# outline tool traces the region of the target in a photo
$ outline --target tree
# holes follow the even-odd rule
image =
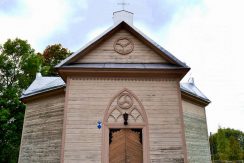
[[[27,88],[33,80],[37,71],[39,70],[42,62],[41,56],[36,55],[34,51],[28,43],[29,42],[17,38],[13,40],[8,39],[0,48],[0,162],[6,163],[17,162],[22,129],[25,106],[19,99],[22,91]]]
[[[209,140],[210,144],[210,148],[211,154],[212,158],[211,156],[212,160],[220,159],[218,158],[217,145],[217,134],[213,134],[213,135],[210,134]]]
[[[45,75],[57,75],[57,72],[55,72],[54,67],[64,59],[68,57],[71,53],[67,48],[62,47],[62,45],[60,44],[53,44],[55,45],[51,45],[47,46],[43,53],[43,59],[44,61],[42,69],[42,74]]]
[[[18,91],[14,88],[10,88],[5,90],[0,98],[0,151],[0,162],[5,163],[17,162],[21,137],[23,121],[25,106],[19,99],[19,97],[16,92]]]
[[[32,82],[35,77],[36,72],[40,69],[41,63],[42,62],[41,57],[35,54],[33,49],[31,47],[27,42],[27,41],[16,38],[15,40],[11,40],[9,39],[5,42],[3,46],[0,47],[0,84],[1,88],[0,89],[5,89],[9,87],[14,87],[19,89],[18,93],[20,93],[22,89],[24,89]]]
[[[237,160],[242,159],[242,152],[240,147],[240,143],[238,141],[234,136],[230,136],[229,139],[230,148],[229,157],[230,160]]]
[[[244,159],[244,142],[243,144],[244,137],[244,133],[238,130],[236,130],[228,128],[219,128],[217,133],[214,134],[210,136],[209,140],[210,142],[210,148],[215,160],[217,159],[220,160],[239,160]]]
[[[219,130],[218,128],[217,142],[217,146],[218,156],[220,160],[228,160],[230,148],[229,145],[230,147],[229,141],[226,137],[225,132],[225,130],[220,128]]]
[[[7,163],[17,162],[18,158],[20,141],[21,141],[21,134],[22,130],[25,106],[19,99],[21,94],[23,90],[27,88],[35,78],[36,73],[40,71],[45,75],[57,75],[54,70],[54,66],[71,54],[71,52],[65,48],[63,48],[61,44],[50,45],[44,50],[43,55],[39,53],[36,54],[34,50],[27,41],[16,38],[17,39],[12,40],[8,39],[0,48],[0,162]]]

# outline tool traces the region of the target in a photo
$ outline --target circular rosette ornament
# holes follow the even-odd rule
[[[134,44],[133,44],[132,40],[126,37],[122,37],[118,39],[114,42],[114,50],[118,53],[124,55],[128,54],[132,52],[134,48]]]
[[[125,109],[130,109],[128,108],[132,107],[133,103],[133,100],[131,95],[127,93],[122,93],[118,98],[117,103],[120,108]]]

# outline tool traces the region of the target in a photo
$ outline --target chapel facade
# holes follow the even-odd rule
[[[180,83],[181,79],[186,75],[190,68],[133,26],[133,14],[123,10],[114,13],[114,25],[102,34],[61,62],[56,68],[60,77],[44,77],[38,73],[35,80],[23,94],[22,99],[27,107],[25,113],[19,159],[20,163],[28,162],[97,163],[205,163],[211,163],[205,109],[210,102],[208,98],[196,87],[193,79],[187,83]]]

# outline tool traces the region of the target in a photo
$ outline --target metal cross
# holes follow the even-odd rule
[[[118,5],[122,5],[123,11],[125,9],[125,5],[129,5],[129,3],[125,3],[124,0],[120,3],[118,3]]]

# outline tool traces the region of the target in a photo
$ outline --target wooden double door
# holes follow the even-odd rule
[[[143,163],[143,157],[142,136],[142,130],[140,129],[110,129],[109,138],[109,163]]]

